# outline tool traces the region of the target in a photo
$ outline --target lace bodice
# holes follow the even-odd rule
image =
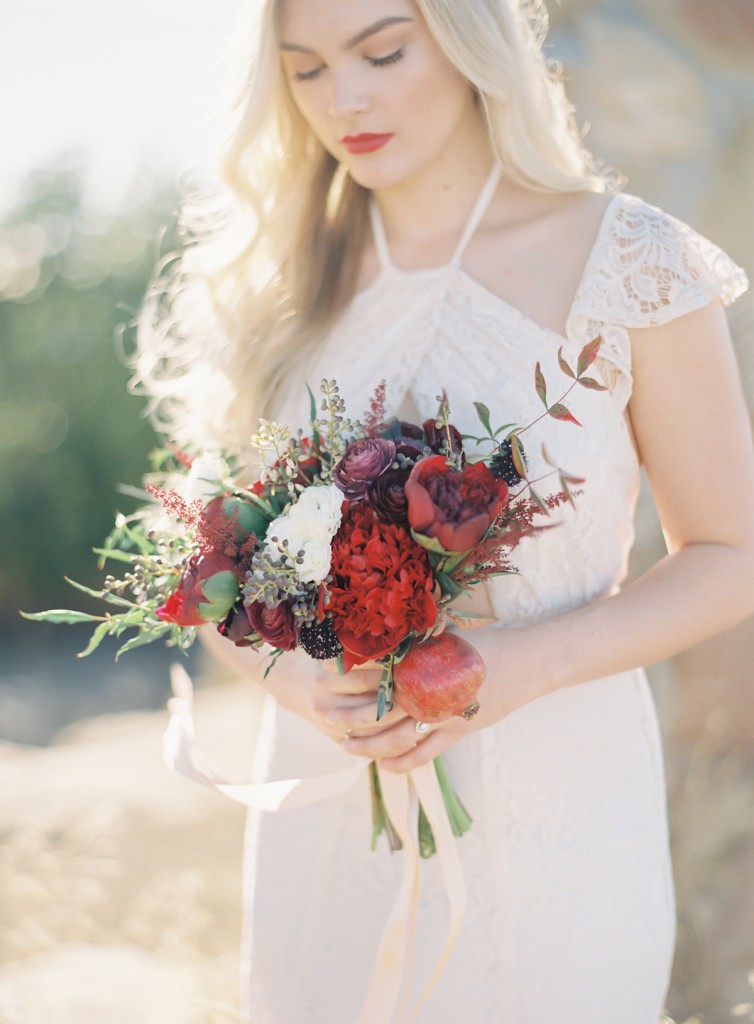
[[[608,393],[574,388],[566,402],[582,427],[545,418],[523,436],[532,478],[549,472],[540,452],[543,442],[559,466],[585,479],[573,509],[567,505],[552,516],[559,527],[521,544],[513,558],[522,575],[495,580],[491,594],[497,616],[504,623],[523,622],[580,605],[614,588],[624,575],[633,535],[632,519],[639,486],[639,467],[625,413],[632,387],[630,329],[660,324],[700,307],[716,296],[728,304],[746,288],[746,276],[719,248],[677,220],[633,196],[616,194],[606,209],[566,323],[565,337],[536,323],[471,277],[461,264],[464,250],[497,183],[493,174],[483,190],[452,259],[438,268],[404,271],[392,264],[376,207],[372,213],[376,246],[382,267],[375,281],[356,295],[324,345],[307,366],[304,377],[315,388],[323,377],[337,379],[351,415],[362,415],[378,382],[386,380],[389,409],[416,408],[423,419],[436,413],[438,392],[447,390],[453,421],[463,433],[479,433],[473,401],[488,405],[494,426],[512,422],[525,426],[543,412],[534,387],[534,365],[540,361],[551,401],[565,392],[571,382],[558,367],[558,349],[573,366],[581,346],[599,334],[604,341],[596,372],[609,387]],[[295,382],[284,405],[283,422],[298,423],[307,406],[301,381]],[[559,490],[555,475],[537,485],[543,495]]]

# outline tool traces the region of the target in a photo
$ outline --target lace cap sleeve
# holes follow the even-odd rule
[[[675,218],[633,196],[619,194],[611,201],[574,301],[567,325],[569,338],[581,346],[600,333],[603,338],[602,357],[611,365],[613,389],[627,402],[631,392],[631,358],[628,329],[660,325],[700,308],[716,297],[728,306],[748,288],[747,275],[716,245]]]

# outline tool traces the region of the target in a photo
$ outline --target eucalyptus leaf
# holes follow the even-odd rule
[[[139,647],[147,645],[161,638],[168,630],[167,623],[162,626],[144,630],[133,637],[120,647],[116,654],[115,660],[118,661],[121,655]]]
[[[111,621],[104,621],[99,624],[94,631],[85,649],[77,654],[77,658],[84,658],[90,654],[99,647],[104,638],[111,632]]]
[[[136,606],[134,602],[113,593],[94,590],[65,576],[66,581],[75,589],[98,599],[117,606],[132,608]]]
[[[99,616],[73,610],[59,609],[54,609],[36,613],[31,613],[21,612],[22,617],[34,621],[47,622],[60,624],[63,623],[71,624],[87,622],[103,622],[103,616]]]
[[[92,548],[93,553],[101,556],[99,563],[101,568],[105,561],[110,560],[128,564],[132,564],[135,556],[133,552],[126,552],[116,548]]]

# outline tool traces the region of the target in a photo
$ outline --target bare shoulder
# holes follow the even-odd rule
[[[487,287],[541,325],[563,335],[565,322],[612,199],[612,194],[590,192],[547,194],[505,185],[495,198],[489,216],[469,250],[466,261],[468,270]]]

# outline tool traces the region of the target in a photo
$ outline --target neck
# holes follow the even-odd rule
[[[493,165],[494,157],[487,133],[484,127],[474,138],[450,149],[419,174],[394,186],[374,190],[373,194],[391,246],[397,249],[417,250],[443,240],[454,240],[464,228],[473,205]]]

